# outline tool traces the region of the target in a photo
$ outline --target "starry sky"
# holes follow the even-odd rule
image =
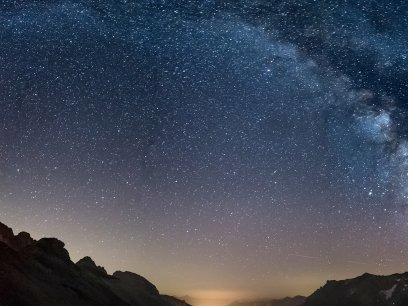
[[[0,220],[15,229],[31,232],[35,238],[54,235],[65,242],[73,260],[89,255],[109,271],[130,270],[147,277],[164,293],[226,300],[240,297],[309,294],[329,279],[353,277],[365,272],[384,274],[408,270],[408,82],[408,4],[404,1],[222,0],[15,0],[0,3]]]

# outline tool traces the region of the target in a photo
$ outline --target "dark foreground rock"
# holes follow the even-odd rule
[[[317,290],[307,298],[303,297],[287,298],[280,300],[271,300],[243,301],[235,302],[228,306],[408,306],[408,273],[396,274],[385,276],[380,276],[366,273],[355,278],[337,281],[332,280],[328,281],[325,285]]]
[[[37,241],[31,238],[28,233],[21,233],[15,236],[11,229],[0,222],[0,306],[188,306],[188,304],[173,297],[160,295],[156,287],[144,278],[131,272],[116,272],[112,275],[108,274],[103,267],[97,266],[91,258],[86,257],[75,263],[71,261],[68,251],[64,247],[64,243],[54,238],[44,238]]]
[[[303,306],[408,306],[408,273],[400,274],[395,274],[387,276],[379,276],[366,273],[356,278],[338,281],[329,281],[322,287],[309,296]]]

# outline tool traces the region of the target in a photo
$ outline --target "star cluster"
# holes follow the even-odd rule
[[[117,269],[137,271],[150,279],[163,291],[179,295],[191,292],[219,289],[263,295],[310,293],[327,279],[350,277],[364,272],[389,273],[407,269],[408,129],[407,121],[408,5],[403,1],[293,1],[141,0],[137,1],[26,0],[0,2],[0,213],[1,221],[17,229],[29,231],[38,236],[56,236],[65,241],[74,260],[88,254],[110,270]]]

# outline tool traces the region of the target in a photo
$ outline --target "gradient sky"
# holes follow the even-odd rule
[[[0,221],[16,229],[31,232],[35,238],[53,236],[65,241],[73,261],[87,255],[109,270],[130,270],[146,276],[164,293],[229,300],[246,296],[280,296],[310,293],[330,279],[353,277],[364,272],[386,274],[408,270],[408,81],[408,4],[404,1],[363,1],[171,0],[18,0],[0,1]]]

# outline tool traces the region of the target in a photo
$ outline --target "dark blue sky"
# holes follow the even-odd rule
[[[407,70],[408,66],[407,4],[402,1],[128,1],[79,1],[9,1],[0,3],[0,188],[1,221],[18,229],[66,240],[73,259],[89,254],[109,269],[126,269],[141,273],[154,281],[165,291],[175,294],[219,290],[267,295],[308,293],[329,278],[344,278],[364,272],[388,273],[406,270],[406,209],[408,190]]]

